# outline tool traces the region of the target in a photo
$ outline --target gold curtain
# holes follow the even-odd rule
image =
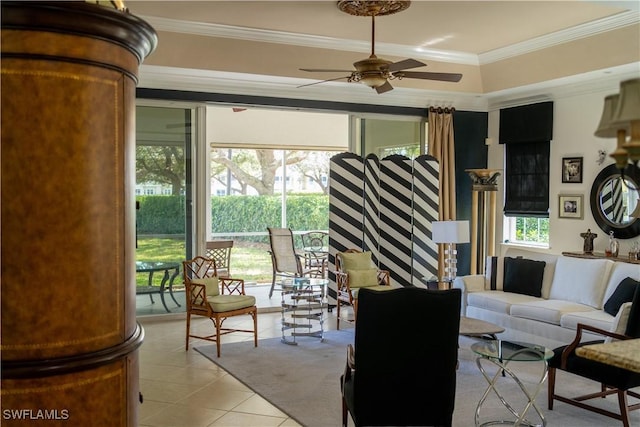
[[[439,220],[456,220],[456,197],[455,174],[455,150],[453,120],[453,114],[456,109],[450,108],[430,107],[428,114],[428,154],[439,161]],[[441,278],[444,271],[444,252],[442,246],[439,251],[439,265],[438,269]]]

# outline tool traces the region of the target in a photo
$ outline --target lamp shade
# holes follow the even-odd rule
[[[616,111],[619,99],[619,94],[614,94],[605,97],[603,110],[599,125],[594,134],[595,136],[603,138],[617,138],[617,128],[612,124],[612,120]]]
[[[637,78],[621,82],[620,87],[619,101],[618,101],[616,110],[611,120],[617,125],[622,124],[628,124],[631,122],[640,120],[640,78]]]
[[[467,243],[470,241],[469,232],[469,221],[434,221],[432,224],[432,240],[436,243]]]

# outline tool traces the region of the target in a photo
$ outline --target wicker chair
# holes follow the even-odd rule
[[[217,272],[218,277],[230,277],[230,264],[231,252],[234,243],[233,240],[217,240],[213,241],[207,241],[205,245],[206,253],[206,258],[214,259],[216,264]]]
[[[240,279],[226,278],[217,276],[215,260],[198,256],[193,259],[183,261],[183,269],[187,303],[186,346],[188,351],[190,338],[196,338],[211,341],[216,343],[218,357],[220,357],[221,336],[232,332],[243,332],[254,333],[254,346],[258,346],[257,325],[257,310],[255,297],[245,294],[244,280]],[[203,336],[190,334],[191,315],[205,316],[211,319],[215,328],[215,334]],[[234,328],[222,328],[223,323],[227,318],[246,314],[250,315],[253,320],[253,330]]]
[[[349,249],[342,252],[338,252],[335,257],[337,296],[337,329],[339,329],[341,317],[341,304],[353,306],[354,322],[357,318],[358,298],[358,293],[361,288],[366,288],[379,291],[390,290],[390,276],[389,271],[378,269],[372,261],[370,252],[365,252],[355,249]]]

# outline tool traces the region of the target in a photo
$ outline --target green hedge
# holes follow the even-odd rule
[[[211,215],[212,220],[211,229],[213,233],[262,232],[266,231],[267,227],[279,227],[281,223],[281,196],[218,196],[212,198]],[[156,235],[175,234],[185,234],[185,202],[184,196],[137,196],[140,208],[137,212],[137,229],[139,234],[152,234]],[[329,214],[328,210],[329,206],[328,196],[316,194],[293,194],[287,196],[287,226],[295,230],[328,230]]]

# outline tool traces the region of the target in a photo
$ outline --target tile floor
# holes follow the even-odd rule
[[[145,338],[140,350],[140,388],[145,401],[139,408],[139,427],[161,426],[194,427],[219,426],[298,426],[300,425],[192,348],[194,344],[208,342],[194,339],[189,351],[185,351],[185,313],[173,313],[160,316],[143,316],[138,318],[145,331]],[[257,286],[246,291],[256,296],[259,310],[258,335],[260,339],[280,336],[280,293],[276,292],[270,300],[268,296],[269,286]],[[211,320],[192,317],[192,328],[211,330]],[[236,333],[223,337],[223,343],[252,339],[252,334]],[[335,330],[335,316],[330,313],[324,327]],[[250,316],[240,316],[244,320],[228,319],[227,323],[236,322],[251,323]],[[165,312],[157,298],[154,307],[159,305],[160,313]],[[221,353],[224,358],[224,344]],[[168,305],[172,307],[173,300]]]

